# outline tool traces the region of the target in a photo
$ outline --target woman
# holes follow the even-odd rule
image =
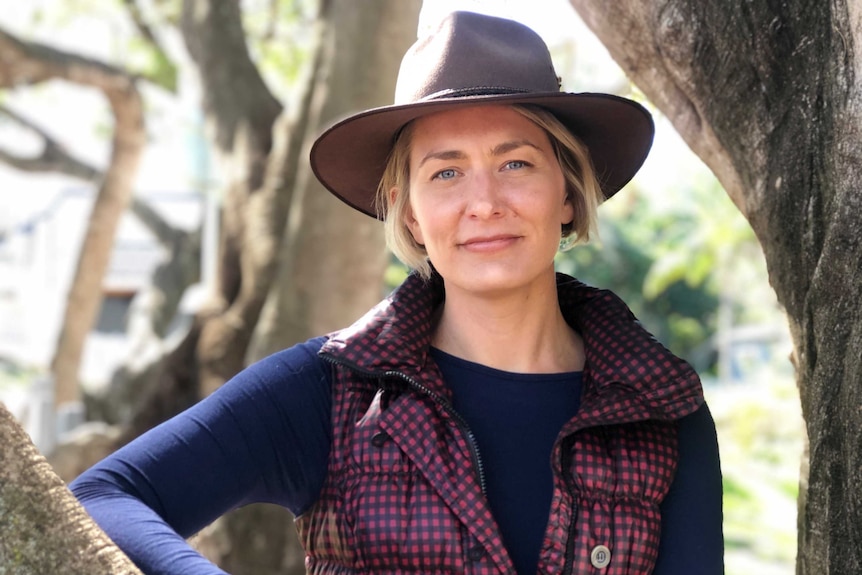
[[[403,60],[394,106],[363,112],[336,125],[319,138],[311,153],[312,168],[326,188],[363,213],[383,216],[390,246],[415,272],[393,294],[350,328],[288,349],[251,366],[204,401],[106,459],[73,483],[73,490],[98,522],[146,573],[221,573],[190,549],[183,540],[226,511],[255,500],[280,503],[295,513],[310,573],[496,573],[709,574],[722,572],[721,483],[714,427],[695,372],[646,333],[618,297],[554,273],[553,258],[561,243],[588,239],[598,204],[618,191],[640,167],[651,144],[653,128],[649,115],[636,103],[608,95],[561,93],[546,47],[536,34],[516,22],[459,11],[449,16],[432,35],[417,42]]]

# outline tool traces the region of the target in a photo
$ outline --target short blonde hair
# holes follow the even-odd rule
[[[597,209],[604,197],[595,174],[588,148],[575,136],[550,112],[537,106],[527,105],[513,105],[513,109],[543,129],[547,134],[565,178],[567,198],[574,208],[574,218],[572,222],[563,226],[561,232],[561,246],[565,244],[566,248],[588,241],[591,234],[595,234],[597,229]],[[425,248],[416,242],[406,224],[409,207],[409,162],[414,125],[411,121],[397,135],[378,188],[375,203],[378,214],[384,221],[386,243],[397,258],[427,279],[432,272]],[[398,189],[397,193],[391,194],[392,189]]]

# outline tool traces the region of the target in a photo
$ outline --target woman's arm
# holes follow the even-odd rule
[[[269,502],[283,505],[298,515],[314,502],[325,477],[331,439],[329,371],[316,354],[324,339],[319,338],[276,354],[244,370],[216,392],[183,413],[147,433],[88,470],[69,486],[95,520],[145,573],[198,575],[223,573],[188,546],[184,540],[229,510],[254,502]]]
[[[723,557],[724,549],[722,525],[722,482],[717,439],[714,421],[705,403],[694,413],[680,420],[679,431],[679,461],[677,473],[668,495],[662,505],[662,531],[658,561],[653,575],[687,575],[693,573],[701,575],[720,575],[724,573]]]

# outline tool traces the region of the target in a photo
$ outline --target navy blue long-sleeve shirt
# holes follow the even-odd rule
[[[331,439],[330,368],[316,355],[325,338],[317,338],[259,361],[192,408],[140,437],[83,474],[69,486],[97,522],[146,574],[214,575],[223,572],[192,550],[184,540],[230,509],[254,502],[278,503],[299,516],[315,502],[326,476]],[[552,486],[549,460],[552,444],[564,422],[571,418],[579,407],[581,373],[536,375],[514,374],[488,368],[431,350],[448,384],[452,387],[455,407],[464,417],[476,437],[488,480],[487,497],[519,574],[534,573],[548,514]],[[662,508],[662,535],[656,575],[723,574],[721,482],[715,427],[706,405],[680,422],[678,472]]]

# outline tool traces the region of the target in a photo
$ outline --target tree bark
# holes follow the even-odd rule
[[[0,403],[0,573],[12,575],[40,575],[50,573],[73,575],[140,575],[139,571],[90,518],[45,459],[41,456],[9,412]]]
[[[862,55],[855,49],[862,44],[862,6],[859,2],[791,0],[779,3],[757,0],[729,4],[715,0],[626,0],[612,4],[595,0],[570,1],[631,78],[670,119],[687,143],[711,168],[754,229],[766,257],[770,281],[786,311],[794,344],[794,360],[809,443],[808,471],[800,480],[798,574],[862,573],[862,291],[862,192]]]
[[[102,282],[108,266],[118,223],[132,196],[133,184],[145,142],[143,107],[134,79],[123,71],[103,63],[36,43],[25,42],[0,29],[0,87],[14,88],[50,80],[61,79],[100,90],[107,100],[113,114],[114,122],[109,165],[100,184],[80,252],[75,274],[69,291],[62,325],[51,367],[54,376],[55,402],[57,406],[80,400],[78,374],[85,341],[96,320],[102,298]]]

